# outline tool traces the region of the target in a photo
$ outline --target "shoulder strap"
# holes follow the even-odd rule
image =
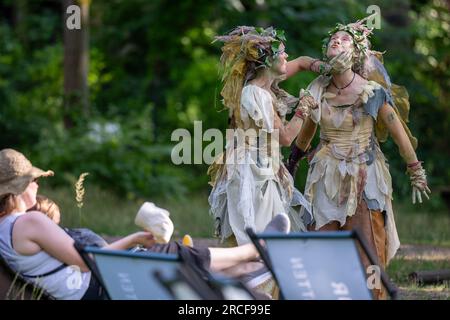
[[[23,277],[26,277],[31,279],[34,278],[45,277],[55,273],[63,269],[68,266],[64,263],[52,270],[43,274],[35,275],[30,275],[22,274]],[[13,237],[12,239],[13,228],[19,216],[18,216],[11,222],[10,227],[10,243],[11,249],[14,249],[13,244]]]
[[[22,274],[23,277],[30,278],[30,279],[44,277],[51,275],[67,267],[68,266],[64,263],[52,270],[43,274],[35,275],[30,275]]]

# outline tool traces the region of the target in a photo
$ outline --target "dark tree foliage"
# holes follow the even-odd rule
[[[373,42],[375,50],[386,51],[385,61],[393,81],[409,88],[411,104],[410,127],[419,140],[419,158],[425,161],[433,188],[449,185],[450,171],[448,167],[450,113],[449,109],[450,19],[448,2],[442,0],[424,1],[364,1],[348,0],[326,1],[300,0],[222,0],[218,1],[200,0],[171,1],[167,0],[90,0],[89,53],[89,114],[84,113],[81,107],[72,110],[73,128],[64,127],[63,70],[64,49],[63,45],[64,9],[60,1],[53,0],[2,0],[0,5],[0,147],[16,147],[41,166],[54,169],[57,173],[56,184],[88,170],[97,183],[131,195],[148,196],[160,193],[170,195],[207,188],[206,165],[173,165],[170,158],[171,148],[177,143],[170,140],[174,128],[185,128],[193,132],[193,121],[203,121],[203,132],[209,128],[227,129],[227,113],[221,111],[220,93],[221,85],[218,70],[220,46],[212,43],[214,36],[228,31],[237,25],[273,26],[285,30],[287,38],[287,51],[291,58],[303,55],[321,58],[321,42],[326,33],[337,22],[350,22],[365,16],[367,5],[379,5],[383,17],[381,30],[376,30]],[[400,194],[410,193],[404,164],[391,140],[382,146],[389,160],[395,188]],[[281,85],[295,95],[314,78],[314,74],[305,71]],[[297,185],[302,188],[306,175],[306,164],[302,164],[301,174],[297,176]]]

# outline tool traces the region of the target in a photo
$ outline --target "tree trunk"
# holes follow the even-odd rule
[[[28,47],[27,28],[28,5],[26,0],[17,0],[14,4],[14,21],[16,32],[17,35],[21,42],[24,46],[26,48]]]
[[[65,114],[64,121],[66,129],[72,127],[74,123],[74,116],[78,114],[80,110],[85,115],[87,115],[89,107],[88,73],[89,67],[89,8],[90,0],[63,0],[64,28],[64,102]],[[70,15],[66,10],[70,5],[76,5],[80,7],[81,19],[81,29],[69,29],[66,23]]]

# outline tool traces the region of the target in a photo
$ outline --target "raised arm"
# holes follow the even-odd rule
[[[286,79],[292,76],[301,71],[310,71],[322,74],[323,75],[327,75],[336,73],[340,73],[348,67],[349,61],[351,61],[352,57],[351,53],[347,52],[342,52],[328,62],[328,63],[323,61],[306,56],[301,56],[295,59],[288,62],[287,67]]]
[[[314,59],[307,56],[301,56],[287,62],[287,77],[289,77],[300,71],[307,70],[308,70],[310,65]]]
[[[299,72],[304,71],[310,70],[316,72],[318,72],[319,68],[319,63],[324,64],[324,63],[319,61],[315,63],[314,63],[313,67],[317,67],[317,69],[315,69],[311,70],[311,66],[316,59],[306,56],[301,56],[297,58],[288,62],[287,65],[287,69],[286,78],[288,78],[294,75]]]
[[[415,203],[417,198],[421,204],[422,201],[421,193],[429,199],[428,193],[432,192],[428,187],[425,171],[422,167],[421,163],[417,158],[416,154],[403,126],[394,109],[390,105],[386,103],[379,109],[379,115],[386,126],[399,149],[400,154],[407,164],[407,171],[410,176],[411,182],[413,189],[412,201]]]
[[[142,232],[137,232],[127,236],[112,243],[102,248],[105,249],[116,250],[125,250],[133,247],[137,245],[142,245],[145,247],[150,247],[156,243],[153,236],[150,232],[140,231]]]
[[[274,129],[278,129],[279,135],[279,141],[282,146],[290,146],[292,142],[295,138],[301,128],[303,123],[303,119],[299,116],[295,116],[284,126],[279,116],[275,112],[274,123]]]
[[[25,254],[30,254],[37,246],[44,251],[56,259],[68,265],[75,265],[79,267],[82,272],[88,272],[88,268],[74,247],[74,240],[62,229],[46,216],[40,212],[34,211],[26,214],[18,219],[15,225],[13,235],[15,244],[20,253]],[[151,233],[142,231],[130,235],[102,248],[105,249],[125,250],[139,244],[148,247],[152,246],[155,242]]]

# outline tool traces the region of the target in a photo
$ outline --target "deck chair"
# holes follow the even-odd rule
[[[0,255],[0,300],[12,300],[54,300],[56,299],[43,289],[28,281],[19,274],[13,271]]]
[[[277,282],[280,289],[280,297],[289,300],[340,300],[345,299],[372,300],[372,293],[368,286],[365,273],[357,247],[358,240],[371,262],[375,266],[375,256],[357,230],[353,231],[325,232],[310,232],[283,234],[267,233],[255,234],[252,229],[246,229],[247,233],[259,252],[261,256]],[[397,290],[389,280],[384,270],[379,270],[382,282],[392,299],[395,299]],[[266,242],[263,248],[260,240]]]
[[[187,264],[183,264],[178,269],[176,275],[171,277],[163,276],[160,272],[156,272],[156,276],[163,285],[165,285],[172,295],[175,300],[255,300],[256,298],[254,294],[240,281],[216,274],[209,274],[206,280],[193,268]]]
[[[226,300],[256,300],[265,299],[267,298],[258,296],[253,292],[246,286],[241,281],[234,279],[226,277],[215,275],[209,280],[211,285],[216,291],[220,293],[221,299]]]
[[[221,300],[221,298],[194,269],[185,264],[179,267],[174,274],[170,275],[164,274],[158,270],[153,273],[161,284],[170,292],[172,299],[177,300]]]
[[[76,245],[75,247],[91,271],[92,274],[105,290],[109,299],[116,300],[172,300],[170,292],[158,280],[153,273],[158,271],[167,276],[174,276],[181,263],[181,259],[177,255],[142,252],[131,252],[123,250],[107,250],[96,247],[81,247]]]

